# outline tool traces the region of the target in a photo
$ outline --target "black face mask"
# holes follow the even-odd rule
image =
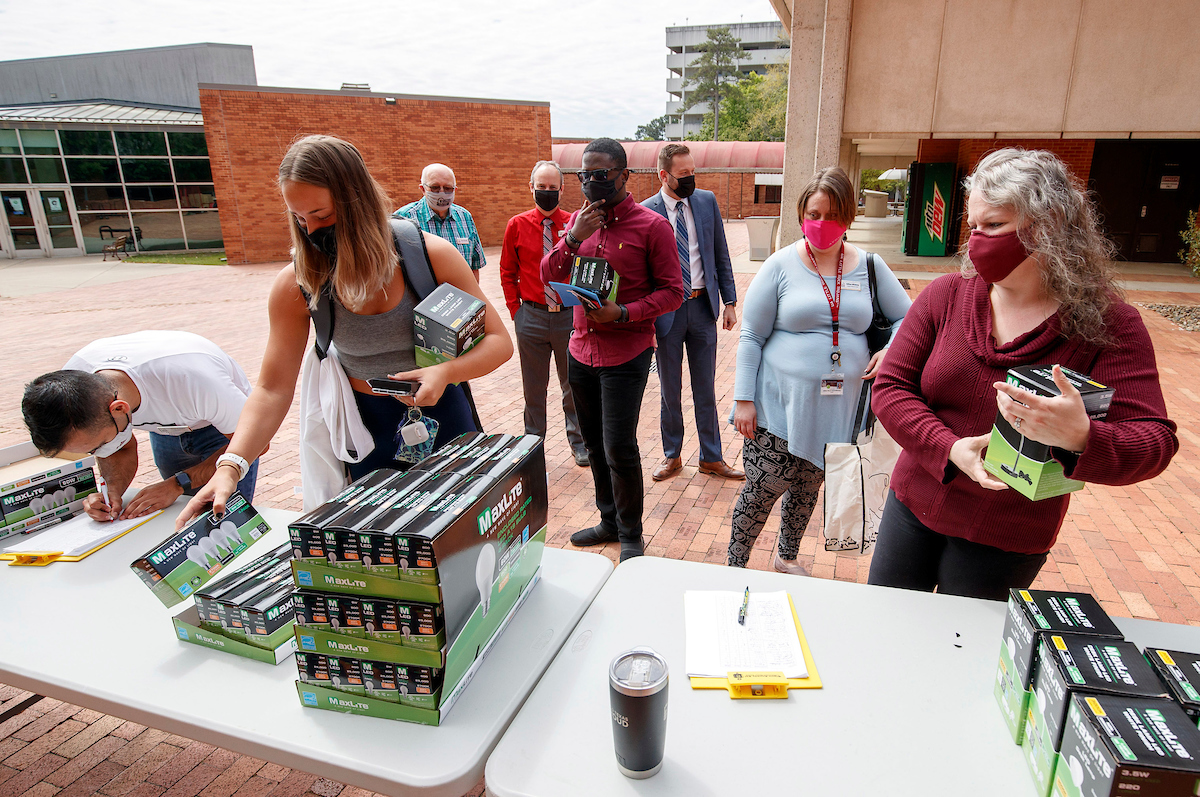
[[[582,184],[582,192],[589,202],[603,201],[607,203],[610,200],[617,194],[616,179],[612,180],[590,180]]]
[[[337,246],[335,229],[336,225],[329,225],[311,232],[305,231],[304,235],[315,248],[327,257],[327,258],[332,265],[336,260],[337,250]]]
[[[684,176],[686,177],[675,178],[677,185],[672,189],[676,196],[681,199],[685,199],[691,196],[695,190],[695,175]]]
[[[534,190],[535,204],[543,210],[548,212],[554,210],[559,204],[559,190]]]

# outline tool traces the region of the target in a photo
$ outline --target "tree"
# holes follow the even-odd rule
[[[708,28],[706,42],[696,48],[702,55],[686,67],[692,71],[692,77],[686,79],[683,85],[685,93],[684,111],[699,103],[708,102],[713,110],[713,140],[719,140],[720,103],[722,99],[732,92],[738,72],[738,59],[741,53],[740,39],[732,35],[729,27]]]
[[[638,126],[634,136],[634,140],[655,141],[659,141],[666,140],[666,126],[673,120],[667,115],[663,115],[643,125]]]
[[[787,101],[787,64],[769,65],[765,75],[748,73],[731,85],[719,108],[719,117],[721,121],[719,141],[780,141],[784,139]],[[694,140],[715,140],[717,114],[709,113],[704,116],[700,133]]]

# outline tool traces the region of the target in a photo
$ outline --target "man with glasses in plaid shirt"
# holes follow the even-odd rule
[[[486,263],[482,246],[471,214],[465,209],[453,203],[456,186],[456,181],[453,171],[445,164],[433,163],[423,168],[420,184],[423,198],[403,206],[394,213],[392,217],[411,219],[423,231],[440,237],[452,243],[463,256],[478,282],[479,272]]]
[[[524,416],[525,433],[545,437],[547,432],[547,391],[550,358],[553,353],[561,390],[567,437],[577,466],[587,467],[590,462],[581,432],[568,378],[568,343],[571,334],[573,315],[570,308],[564,308],[555,292],[542,282],[540,270],[541,260],[564,234],[569,215],[559,207],[563,175],[555,161],[539,161],[532,170],[529,186],[536,207],[510,218],[506,227],[500,259],[500,281],[514,326],[520,360],[525,405]]]

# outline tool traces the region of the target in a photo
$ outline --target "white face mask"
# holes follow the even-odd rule
[[[431,209],[444,209],[449,208],[453,201],[454,195],[453,191],[443,193],[441,192],[435,192],[427,190],[425,193],[425,199]]]
[[[133,426],[130,418],[124,430],[118,433],[113,440],[99,447],[94,453],[95,457],[105,458],[110,457],[126,445],[133,436]]]

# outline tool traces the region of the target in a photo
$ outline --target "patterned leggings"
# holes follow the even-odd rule
[[[824,475],[823,468],[787,452],[787,442],[759,427],[753,440],[745,440],[743,455],[747,479],[733,510],[731,538],[728,555],[728,566],[745,567],[755,541],[777,500],[783,496],[778,554],[784,560],[795,560],[800,540],[809,522]]]

